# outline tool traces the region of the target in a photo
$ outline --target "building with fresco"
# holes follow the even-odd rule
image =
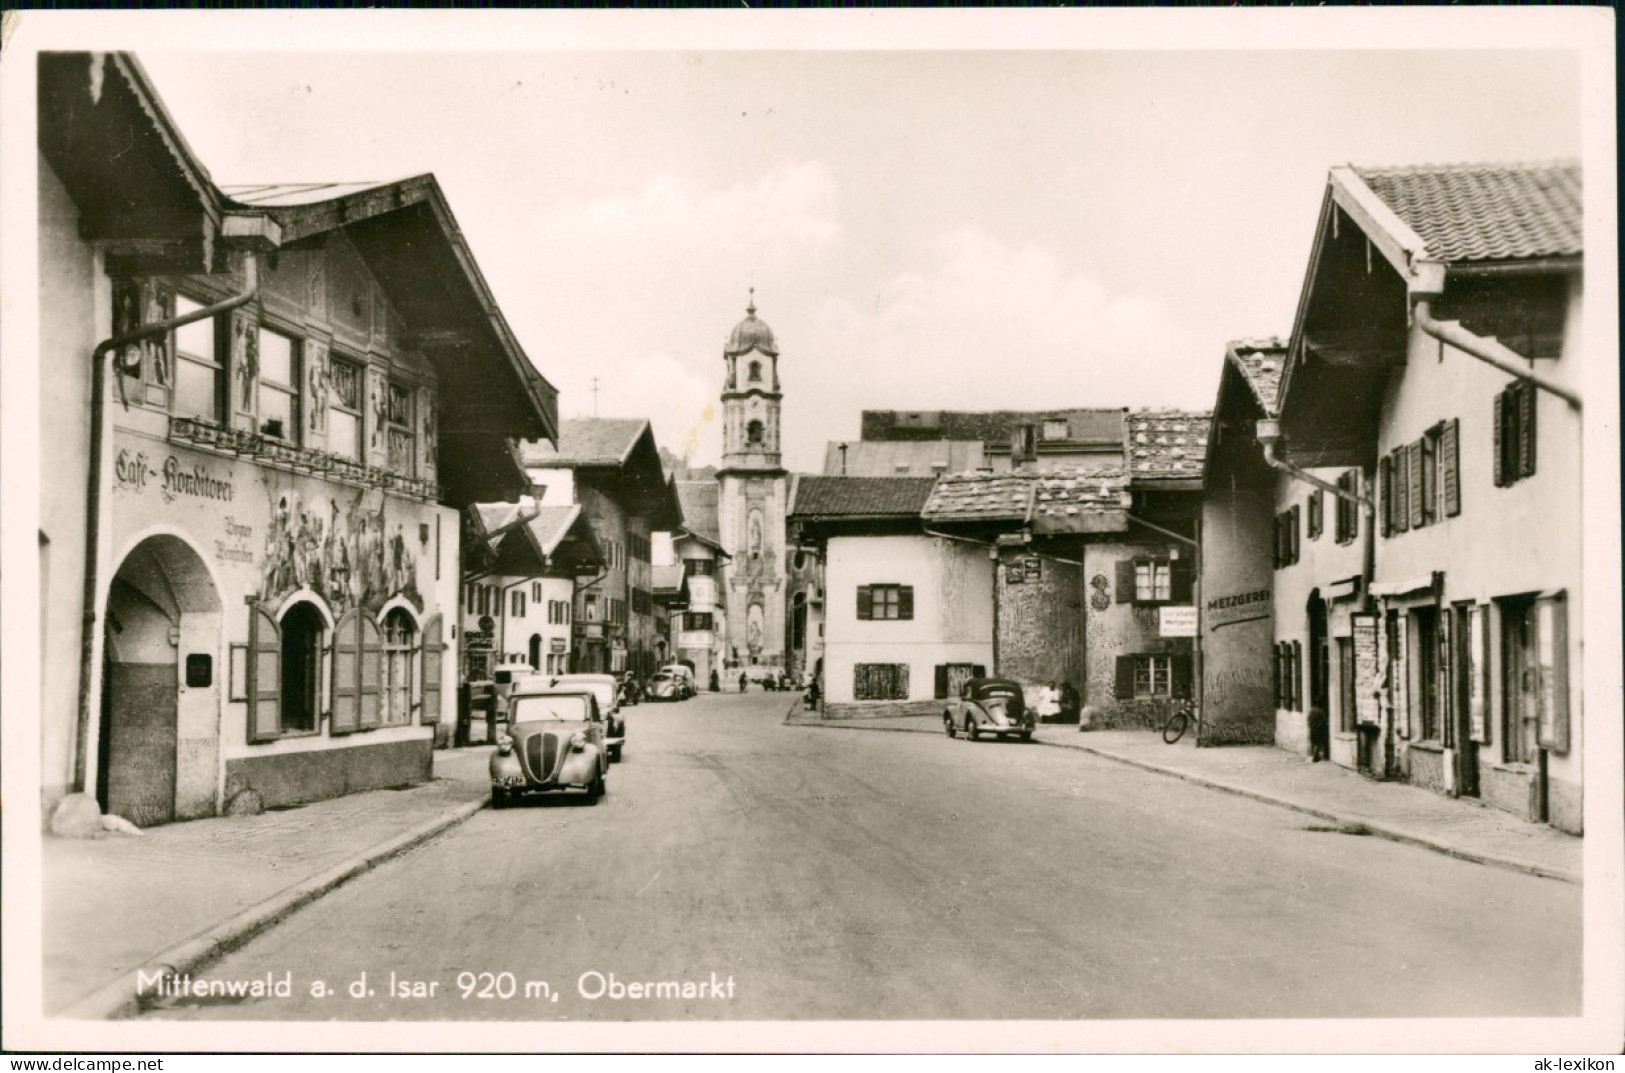
[[[428,778],[435,723],[453,717],[461,510],[476,502],[515,499],[526,483],[507,438],[555,436],[554,396],[507,328],[433,176],[384,184],[218,187],[188,150],[134,58],[119,54],[55,53],[40,56],[40,126],[42,450],[63,472],[42,484],[43,787],[46,809],[70,791],[94,794],[102,808],[143,826],[214,814],[228,807],[273,806]]]

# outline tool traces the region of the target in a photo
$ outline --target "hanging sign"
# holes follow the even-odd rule
[[[1378,649],[1378,620],[1375,614],[1354,614],[1350,616],[1354,655],[1355,688],[1354,693],[1356,722],[1368,724],[1380,724],[1380,695],[1382,683],[1382,663]]]

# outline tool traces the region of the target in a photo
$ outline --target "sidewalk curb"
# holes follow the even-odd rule
[[[138,974],[152,975],[159,972],[185,974],[196,972],[353,878],[463,822],[488,805],[483,797],[453,808],[396,837],[359,852],[323,872],[292,885],[197,936],[161,952],[58,1013],[46,1015],[55,1020],[113,1020],[136,1014],[144,1006],[136,991]]]
[[[1357,825],[1377,837],[1426,849],[1467,862],[1490,866],[1582,886],[1582,874],[1511,857],[1486,853],[1389,825],[1334,812],[1196,774],[1158,765],[1080,743],[1053,741],[1033,738],[1034,744],[1083,752],[1153,773],[1176,778],[1198,785],[1345,825]],[[924,733],[918,730],[902,727],[866,727],[847,724],[789,723],[784,725],[803,725],[876,732]]]

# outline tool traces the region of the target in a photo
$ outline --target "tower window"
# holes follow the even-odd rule
[[[763,426],[761,421],[757,420],[751,420],[747,426],[747,445],[754,446],[760,446],[763,442]]]
[[[761,362],[752,360],[749,365],[749,379],[754,382],[761,380]]]

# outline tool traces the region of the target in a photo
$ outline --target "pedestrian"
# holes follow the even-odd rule
[[[1036,714],[1041,722],[1054,722],[1056,717],[1059,713],[1059,693],[1054,682],[1050,682],[1039,689],[1036,700]]]
[[[1329,759],[1329,720],[1325,710],[1317,706],[1311,706],[1308,715],[1308,726],[1310,742],[1310,755],[1312,763]]]
[[[739,679],[739,688],[741,693],[745,693],[747,691],[748,681],[748,677],[745,672],[741,672]]]
[[[710,692],[716,693],[721,691],[718,671],[713,667],[710,672],[709,681],[709,688]]]
[[[1081,699],[1079,693],[1069,680],[1061,682],[1059,698],[1060,722],[1065,723],[1076,722],[1079,718]]]

